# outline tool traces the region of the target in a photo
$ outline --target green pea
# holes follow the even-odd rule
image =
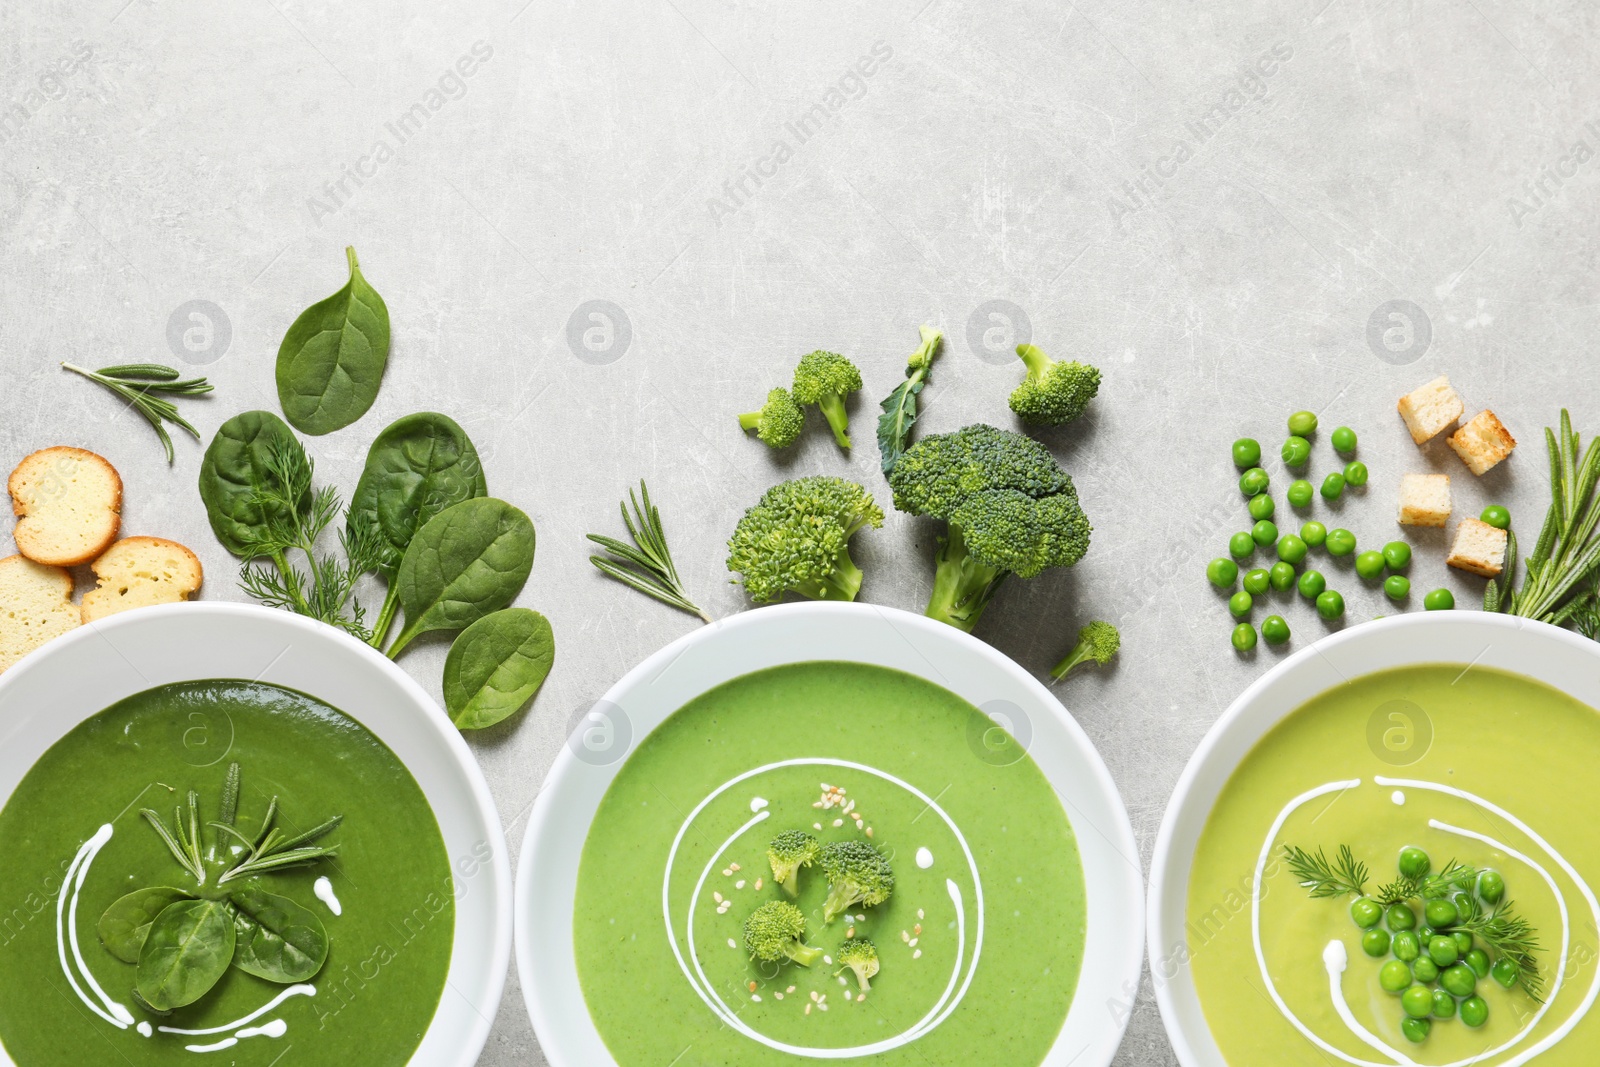
[[[1406,903],[1397,903],[1390,906],[1386,913],[1386,921],[1390,930],[1396,932],[1414,930],[1417,924],[1416,917],[1412,909]]]
[[[1448,900],[1442,899],[1434,899],[1426,902],[1424,908],[1425,919],[1428,925],[1436,929],[1452,925],[1459,919],[1459,912],[1455,904]]]
[[[1311,443],[1302,436],[1290,436],[1284,443],[1281,450],[1281,457],[1286,466],[1293,468],[1304,467],[1311,457]]]
[[[1427,875],[1432,870],[1431,859],[1424,849],[1414,846],[1405,846],[1400,851],[1397,863],[1397,867],[1400,874],[1409,879],[1419,879]]]
[[[1458,997],[1470,996],[1475,992],[1477,977],[1466,964],[1458,963],[1441,971],[1439,983],[1445,990]]]
[[[1403,929],[1393,934],[1391,949],[1397,959],[1409,963],[1419,958],[1422,951],[1420,940],[1413,930]]]
[[[1249,622],[1242,622],[1234,627],[1231,637],[1231,642],[1234,648],[1241,653],[1251,651],[1257,645],[1257,634],[1255,629]],[[1232,607],[1232,601],[1230,601],[1230,611]]]
[[[1441,588],[1428,592],[1424,598],[1424,606],[1427,611],[1454,609],[1455,603],[1453,594],[1449,589]]]
[[[1315,604],[1318,614],[1324,619],[1330,621],[1341,618],[1345,612],[1345,603],[1341,594],[1333,590],[1326,590],[1317,596]]]
[[[1275,514],[1275,504],[1272,497],[1264,492],[1249,499],[1248,506],[1249,512],[1253,519],[1262,520],[1270,519]]]
[[[1290,434],[1303,438],[1308,437],[1316,431],[1318,424],[1318,419],[1316,414],[1310,411],[1302,410],[1294,413],[1288,418],[1287,425]]]
[[[1269,580],[1273,589],[1281,592],[1292,588],[1295,583],[1295,570],[1293,565],[1281,561],[1273,564],[1269,571]]]
[[[1237,578],[1239,569],[1236,563],[1230,559],[1220,557],[1212,560],[1208,565],[1206,573],[1208,581],[1217,588],[1229,588]]]
[[[1469,967],[1480,980],[1489,976],[1492,970],[1488,955],[1483,949],[1473,948],[1462,957],[1462,961]]]
[[[1268,590],[1270,582],[1269,572],[1262,568],[1255,568],[1244,574],[1242,582],[1243,588],[1254,596],[1263,594]]]
[[[1323,523],[1310,521],[1303,524],[1300,533],[1300,537],[1310,547],[1319,547],[1323,545],[1326,539],[1327,531]]]
[[[1479,877],[1477,885],[1477,892],[1480,898],[1486,903],[1492,905],[1498,904],[1503,899],[1505,892],[1505,883],[1502,875],[1492,870],[1483,872]]]
[[[1400,541],[1391,541],[1383,546],[1382,552],[1387,566],[1392,570],[1397,571],[1405,569],[1409,565],[1412,555],[1412,550],[1406,542]]]
[[[1255,543],[1265,548],[1274,545],[1278,539],[1278,530],[1275,524],[1265,518],[1255,524],[1251,531],[1251,536]]]
[[[1240,438],[1235,441],[1232,446],[1233,461],[1237,467],[1242,469],[1258,466],[1261,456],[1261,447],[1255,439],[1247,438]]]
[[[1433,1001],[1432,992],[1426,987],[1419,985],[1413,985],[1402,994],[1401,1001],[1402,1010],[1412,1019],[1424,1019],[1432,1015],[1433,1007]]]
[[[1369,471],[1366,465],[1359,461],[1352,461],[1346,465],[1343,474],[1345,482],[1352,487],[1359,488],[1366,485],[1369,479]]]
[[[1306,543],[1299,536],[1292,534],[1284,535],[1277,545],[1277,554],[1282,561],[1292,564],[1297,564],[1304,560],[1308,550]]]
[[[1281,616],[1273,615],[1265,619],[1261,625],[1261,634],[1269,645],[1279,645],[1288,641],[1291,635],[1289,626]]]
[[[1320,489],[1320,494],[1325,500],[1332,501],[1337,500],[1343,493],[1345,486],[1345,476],[1338,472],[1333,472],[1327,475]]]
[[[1433,1008],[1433,1017],[1440,1019],[1450,1019],[1456,1016],[1457,1009],[1457,1003],[1454,997],[1445,990],[1433,990],[1432,994]]]
[[[1326,579],[1317,571],[1308,569],[1300,575],[1297,583],[1300,594],[1307,599],[1314,601],[1326,588]]]
[[[1493,963],[1489,973],[1495,981],[1504,988],[1509,990],[1515,986],[1520,974],[1517,964],[1509,958],[1503,957]]]
[[[1433,927],[1429,926],[1424,923],[1416,928],[1416,932],[1420,943],[1425,946],[1437,932]]]
[[[1508,529],[1511,522],[1511,517],[1508,509],[1499,505],[1492,505],[1485,508],[1480,515],[1480,521],[1500,529]]]
[[[1420,956],[1411,966],[1411,970],[1417,981],[1429,983],[1435,980],[1439,973],[1439,968],[1430,957]]]
[[[1463,958],[1474,948],[1474,940],[1471,933],[1461,930],[1455,930],[1450,935],[1456,944],[1458,957]]]
[[[1401,993],[1414,984],[1411,969],[1404,963],[1398,960],[1389,960],[1380,968],[1379,981],[1381,988],[1388,992],[1396,994]]]
[[[1450,967],[1459,961],[1460,955],[1454,938],[1443,935],[1436,935],[1428,942],[1427,949],[1428,957],[1442,969]]]
[[[1253,497],[1267,490],[1270,483],[1270,477],[1264,469],[1259,467],[1253,467],[1242,474],[1239,483],[1241,492],[1248,497]]]
[[[1354,452],[1357,446],[1357,434],[1347,426],[1339,426],[1329,435],[1333,447],[1340,455],[1348,455]]]
[[[1391,600],[1399,602],[1404,600],[1409,596],[1410,588],[1410,582],[1408,578],[1402,575],[1390,575],[1384,582],[1383,588],[1385,593]]]
[[[1358,575],[1364,579],[1373,579],[1382,574],[1385,567],[1385,561],[1381,552],[1376,550],[1368,550],[1360,553],[1355,559],[1355,568]]]
[[[1352,921],[1361,929],[1370,929],[1376,926],[1381,920],[1383,911],[1382,906],[1370,898],[1363,897],[1356,900],[1351,906],[1350,910]]]
[[[1298,479],[1289,486],[1286,495],[1291,506],[1297,508],[1305,508],[1312,503],[1315,490],[1311,483],[1304,479]]]
[[[1483,1026],[1486,1022],[1489,1014],[1489,1008],[1487,1002],[1479,996],[1469,996],[1460,1003],[1460,1017],[1462,1022],[1469,1027],[1475,1028]]]
[[[1243,618],[1249,615],[1253,607],[1253,597],[1249,592],[1241,590],[1233,594],[1229,601],[1228,606],[1230,613],[1236,618]]]
[[[1401,1022],[1400,1029],[1404,1036],[1412,1043],[1419,1044],[1426,1042],[1431,1033],[1431,1020],[1423,1018],[1404,1017]]]
[[[1231,537],[1229,543],[1229,554],[1238,560],[1246,560],[1255,552],[1256,544],[1250,532],[1238,532]]]
[[[1357,543],[1355,535],[1346,529],[1336,528],[1328,532],[1325,545],[1327,551],[1333,556],[1342,557],[1350,554],[1355,551]]]
[[[1380,958],[1388,954],[1391,947],[1391,937],[1387,932],[1379,928],[1375,928],[1366,931],[1362,936],[1361,941],[1362,949],[1370,958]]]

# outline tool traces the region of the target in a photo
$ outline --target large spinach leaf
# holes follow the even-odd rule
[[[386,366],[390,344],[390,320],[384,300],[362,276],[354,249],[346,248],[351,277],[340,291],[306,309],[288,329],[277,356],[276,379],[280,402],[289,422],[304,433],[318,436],[348,426],[365,414],[375,401]]]
[[[443,692],[447,711],[460,729],[474,729],[494,725],[521,709],[538,691],[552,667],[555,649],[552,627],[543,615],[525,608],[510,608],[490,614],[467,627],[455,640],[446,658],[443,676]]]
[[[314,913],[288,898],[255,888],[245,888],[233,892],[229,898],[236,910],[235,927],[237,938],[232,960],[233,965],[246,972],[270,981],[286,984],[308,980],[322,968],[328,954],[328,938],[322,923]]]
[[[404,553],[418,529],[441,510],[465,500],[488,495],[481,460],[467,433],[453,420],[439,413],[424,412],[402,417],[383,431],[373,442],[349,508],[348,521],[352,528],[365,521],[380,531],[393,562],[385,569],[391,581]]]
[[[248,411],[232,417],[220,427],[205,453],[199,476],[199,490],[212,527],[219,541],[236,556],[247,559],[253,554],[252,546],[268,540],[268,525],[274,521],[280,526],[290,524],[292,508],[280,506],[278,515],[268,514],[261,502],[260,488],[274,485],[272,458],[276,449],[302,450],[291,429],[274,414],[264,411]],[[310,490],[308,485],[298,506],[309,507]]]
[[[152,922],[140,953],[135,978],[137,992],[143,1001],[158,1011],[168,1011],[194,1002],[211,990],[232,963],[236,939],[234,921],[227,904],[215,899],[180,900],[167,906]]]
[[[169,887],[149,887],[129,893],[113,902],[102,915],[97,924],[97,932],[103,944],[118,959],[130,964],[137,964],[151,925],[166,908],[177,901],[191,899],[191,895],[185,891]]]
[[[457,503],[434,517],[418,531],[406,552],[396,580],[406,625],[387,655],[395,658],[417,635],[434,630],[463,628],[510,603],[523,588],[533,563],[536,543],[534,525],[522,511],[495,498],[480,498]]]

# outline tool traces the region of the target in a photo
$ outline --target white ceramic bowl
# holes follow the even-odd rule
[[[932,680],[979,707],[1008,701],[1008,715],[1020,718],[1015,733],[1063,800],[1081,852],[1088,897],[1088,934],[1078,992],[1058,1039],[1045,1062],[1053,1067],[1105,1067],[1121,1042],[1128,1012],[1115,1010],[1114,1002],[1136,989],[1142,959],[1142,882],[1136,840],[1114,784],[1088,737],[1042,684],[991,646],[946,625],[898,610],[862,604],[806,603],[752,610],[696,631],[645,660],[618,682],[592,710],[605,718],[581,725],[561,754],[535,803],[519,860],[516,893],[517,959],[522,988],[543,1052],[553,1067],[600,1067],[615,1064],[588,1014],[578,977],[573,940],[574,903],[581,850],[601,799],[623,765],[627,751],[685,703],[714,686],[759,669],[806,661],[856,661],[892,668]],[[706,1025],[719,1025],[708,1011]]]
[[[1188,967],[1185,934],[1188,886],[1197,843],[1224,785],[1251,749],[1284,718],[1313,697],[1357,677],[1389,669],[1437,663],[1473,664],[1531,677],[1594,707],[1600,707],[1600,644],[1568,631],[1530,620],[1472,611],[1444,611],[1405,615],[1365,623],[1327,637],[1285,659],[1246,690],[1211,729],[1178,782],[1156,842],[1151,871],[1148,945],[1157,998],[1166,1028],[1182,1067],[1229,1067],[1210,1032]]]
[[[9,798],[27,771],[48,748],[78,724],[120,699],[166,683],[213,678],[249,678],[301,691],[345,711],[389,746],[418,782],[434,811],[452,864],[458,908],[448,980],[438,1008],[411,1063],[431,1067],[469,1067],[477,1061],[501,998],[511,948],[511,874],[500,820],[477,763],[455,727],[413,680],[379,653],[348,635],[309,619],[262,607],[217,603],[190,603],[133,610],[76,630],[48,644],[0,677],[0,797]],[[14,1062],[0,1051],[0,1064]]]

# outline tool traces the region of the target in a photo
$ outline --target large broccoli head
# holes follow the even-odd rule
[[[1024,435],[977,423],[954,433],[929,436],[911,447],[890,472],[889,479],[898,509],[948,521],[948,531],[938,554],[934,586],[926,614],[970,632],[1002,582],[1010,573],[1032,578],[1045,569],[1075,565],[1087,551],[1092,528],[1079,503],[1073,483],[1042,444]]]
[[[822,954],[820,950],[803,943],[807,922],[806,917],[795,905],[782,901],[772,901],[763,905],[749,916],[744,925],[744,942],[746,950],[753,959],[765,962],[780,962],[787,958],[808,967]]]
[[[769,602],[790,591],[812,599],[854,600],[864,576],[848,554],[849,539],[864,526],[882,527],[883,513],[863,486],[835,477],[813,476],[783,482],[769,489],[758,504],[746,511],[729,542],[728,570],[739,573],[750,596],[757,602]]]
[[[758,438],[771,447],[777,449],[787,447],[799,439],[804,427],[804,412],[786,389],[774,388],[769,393],[766,401],[760,411],[739,415],[741,429],[757,431]]]
[[[862,389],[863,382],[859,369],[847,358],[836,353],[818,350],[804,356],[795,370],[793,382],[793,396],[800,404],[816,404],[827,420],[840,447],[848,449],[852,446],[848,434],[848,415],[844,406],[844,397]]]
[[[821,849],[820,843],[811,834],[801,830],[791,830],[779,834],[769,845],[768,858],[775,882],[792,898],[798,895],[798,876],[801,868],[811,866]]]
[[[892,893],[895,880],[889,861],[874,847],[861,841],[850,840],[827,845],[821,851],[819,863],[829,883],[829,893],[824,904],[824,923],[830,923],[847,909],[855,905],[876,906],[886,901]]]
[[[1028,424],[1057,425],[1072,421],[1080,416],[1097,393],[1102,375],[1097,368],[1079,362],[1054,360],[1032,344],[1017,345],[1017,353],[1027,368],[1026,378],[1011,394],[1009,402],[1011,409]]]

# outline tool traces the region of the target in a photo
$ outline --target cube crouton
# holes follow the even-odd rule
[[[1493,412],[1485,409],[1450,436],[1447,442],[1474,474],[1481,476],[1509,456],[1516,446],[1517,442]]]
[[[1447,376],[1440,376],[1402,397],[1398,403],[1398,409],[1415,443],[1421,445],[1455,423],[1464,412],[1463,401],[1451,386]]]
[[[1498,576],[1503,569],[1508,542],[1508,532],[1475,518],[1467,517],[1460,522],[1451,552],[1446,561],[1447,565],[1485,577],[1492,578]]]
[[[1407,474],[1402,477],[1400,490],[1399,521],[1402,525],[1437,527],[1445,527],[1452,511],[1449,475],[1439,474]]]

